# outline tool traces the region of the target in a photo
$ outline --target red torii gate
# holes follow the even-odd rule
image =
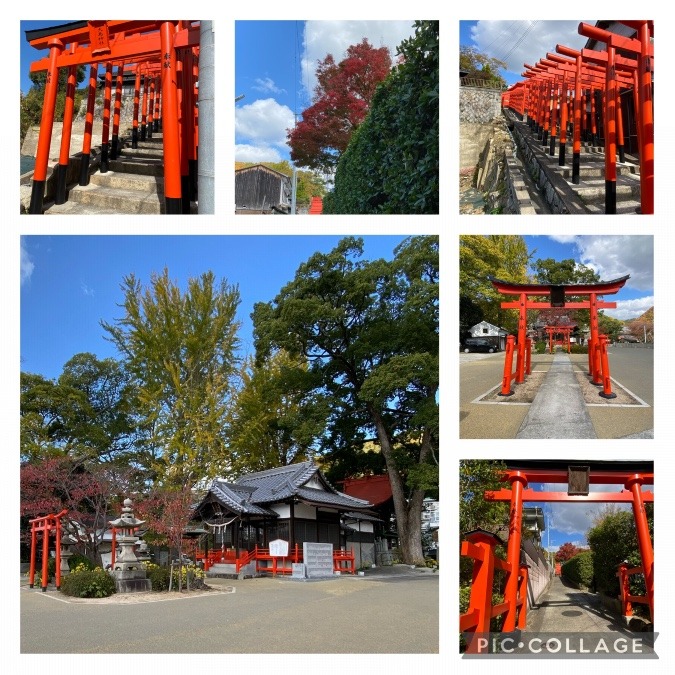
[[[55,586],[58,591],[60,587],[61,571],[60,567],[61,559],[61,518],[69,511],[64,508],[61,512],[29,520],[31,527],[31,552],[29,572],[29,587],[33,589],[35,576],[37,549],[37,534],[42,532],[42,543],[41,592],[46,592],[48,584],[49,540],[50,533],[54,531],[55,559]]]
[[[564,344],[567,348],[569,354],[571,351],[571,345],[570,334],[574,331],[574,326],[546,326],[544,330],[548,333],[549,339],[549,352],[553,354],[554,336],[558,334],[562,335],[564,340]]]
[[[631,38],[587,24],[579,23],[578,33],[606,45],[606,51],[585,49],[578,51],[562,45],[556,45],[556,53],[575,58],[572,62],[550,53],[535,66],[524,64],[527,69],[522,75],[533,80],[522,83],[522,93],[514,88],[503,94],[503,106],[511,108],[526,118],[546,146],[550,121],[551,137],[551,155],[554,155],[554,137],[559,121],[560,135],[560,166],[564,165],[567,113],[567,72],[573,85],[573,132],[574,136],[572,182],[579,184],[581,135],[586,123],[586,104],[590,103],[591,110],[590,121],[593,138],[597,144],[596,107],[596,92],[601,92],[604,98],[602,103],[605,146],[605,213],[616,214],[616,151],[623,162],[623,124],[620,101],[620,88],[632,89],[636,116],[640,164],[641,214],[654,214],[654,129],[652,91],[654,21],[622,21],[617,22],[636,30],[636,37]],[[558,100],[562,119],[557,120]],[[584,92],[588,90],[590,94],[587,101]]]
[[[590,338],[588,342],[588,373],[592,378],[593,384],[604,387],[599,396],[606,398],[615,398],[616,394],[612,393],[607,346],[607,336],[600,334],[598,322],[598,309],[616,309],[616,302],[607,302],[599,299],[599,296],[617,293],[631,276],[627,275],[611,281],[582,284],[522,284],[503,281],[490,276],[488,279],[499,293],[518,296],[518,301],[501,302],[501,309],[519,309],[519,315],[517,343],[513,335],[508,335],[505,356],[504,373],[500,395],[509,396],[514,393],[511,389],[511,380],[515,379],[516,384],[524,382],[527,362],[527,374],[530,374],[529,341],[527,337],[527,310],[559,308],[590,310]],[[549,302],[529,301],[528,296],[542,297],[549,296]],[[584,301],[574,300],[569,302],[568,298],[585,295],[590,297]],[[514,351],[517,351],[516,372],[512,373]]]
[[[624,562],[618,568],[624,617],[632,614],[631,602],[641,602],[649,606],[652,623],[654,619],[654,556],[645,507],[645,503],[654,503],[653,492],[642,492],[642,486],[654,484],[653,463],[635,462],[632,468],[614,468],[612,462],[530,462],[506,462],[512,467],[503,474],[503,481],[510,483],[510,488],[484,492],[484,498],[488,501],[510,502],[508,545],[505,561],[495,558],[494,549],[499,540],[491,533],[481,530],[467,533],[461,547],[461,555],[474,559],[473,576],[469,608],[460,618],[460,631],[469,634],[467,651],[475,653],[488,651],[491,618],[505,614],[502,631],[506,633],[526,628],[527,616],[527,567],[520,564],[523,502],[631,503],[633,511],[642,566],[630,570]],[[507,572],[503,603],[492,607],[492,587],[495,568]],[[646,597],[631,596],[628,589],[628,575],[643,573],[647,592]],[[568,492],[536,491],[528,488],[531,483],[568,483]],[[622,492],[590,492],[589,484],[612,485],[624,485]],[[567,464],[567,468],[559,468],[557,464]]]
[[[194,51],[199,47],[199,26],[193,26],[191,21],[147,21],[80,21],[25,33],[27,40],[35,49],[49,49],[49,57],[31,64],[31,72],[48,71],[33,178],[30,214],[42,213],[54,113],[60,68],[68,68],[69,79],[58,173],[57,198],[64,199],[65,188],[59,186],[65,180],[71,133],[75,70],[80,65],[91,65],[90,84],[83,149],[83,164],[88,164],[91,143],[97,63],[106,63],[106,75],[104,99],[104,125],[102,137],[102,172],[107,169],[113,63],[118,65],[117,89],[113,122],[113,147],[116,154],[115,116],[119,124],[119,102],[121,98],[121,70],[128,64],[136,64],[147,69],[149,63],[156,64],[157,73],[161,72],[165,210],[166,214],[189,213],[189,197],[182,188],[186,178],[181,174],[183,154],[187,162],[197,154],[180,143],[190,143],[196,138],[194,123]],[[136,104],[140,83],[138,78],[134,100]],[[144,109],[148,98],[147,86],[144,91]],[[87,184],[88,180],[81,173],[80,184]],[[137,117],[138,111],[135,104],[134,112]]]

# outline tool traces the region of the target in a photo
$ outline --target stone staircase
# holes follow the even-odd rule
[[[86,187],[75,184],[69,185],[67,200],[64,204],[45,203],[45,215],[160,214],[164,212],[164,189],[163,144],[161,133],[154,132],[152,138],[138,142],[138,148],[132,149],[130,136],[120,140],[121,148],[116,159],[109,161],[109,170],[105,173],[100,173],[100,165],[90,176],[90,182]],[[192,206],[196,214],[196,204],[192,203]]]
[[[553,213],[588,214],[605,214],[605,157],[603,148],[588,142],[582,143],[579,174],[580,180],[578,184],[572,184],[572,141],[569,133],[566,150],[565,165],[559,166],[559,150],[556,146],[554,155],[550,155],[550,143],[544,146],[527,124],[517,119],[509,112],[507,118],[516,138],[521,155],[525,156],[524,162],[530,173],[534,175],[539,190],[546,199]],[[640,213],[640,179],[638,158],[627,155],[624,162],[619,162],[617,152],[616,215]]]

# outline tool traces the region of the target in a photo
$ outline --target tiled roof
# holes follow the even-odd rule
[[[244,476],[233,483],[218,480],[214,480],[209,491],[209,495],[202,503],[215,500],[234,513],[256,515],[277,515],[266,507],[271,504],[281,502],[293,497],[309,503],[353,511],[372,508],[372,504],[365,500],[359,499],[337,491],[327,482],[316,465],[309,461],[251,474]],[[308,487],[307,483],[315,477],[324,488]]]

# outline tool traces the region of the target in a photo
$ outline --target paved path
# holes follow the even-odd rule
[[[320,581],[293,581],[289,579],[267,578],[240,580],[212,579],[208,584],[227,592],[135,604],[70,602],[55,591],[44,593],[23,586],[20,593],[21,634],[21,653],[64,654],[82,653],[239,654],[347,654],[351,653],[398,654],[439,653],[439,575],[398,565],[385,571],[374,570],[363,577],[344,576]]]
[[[561,438],[575,438],[584,439],[597,438],[568,354],[557,351],[553,356],[553,360],[544,380],[537,393],[515,438],[536,438],[540,439]]]

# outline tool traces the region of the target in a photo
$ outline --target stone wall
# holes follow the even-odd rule
[[[483,124],[488,123],[501,114],[501,90],[469,87],[460,87],[459,106],[460,104],[460,122]]]
[[[524,540],[522,546],[524,557],[524,562],[530,566],[528,573],[528,599],[530,607],[537,603],[539,600],[548,589],[552,578],[552,568],[548,565],[542,552],[538,550],[530,540]]]

